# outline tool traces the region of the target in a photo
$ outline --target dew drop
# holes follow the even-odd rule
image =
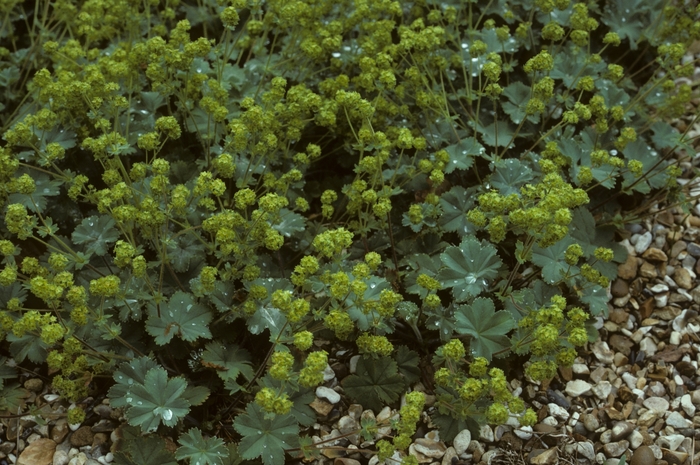
[[[172,419],[173,415],[172,411],[169,409],[167,409],[163,412],[162,416],[164,420],[168,421]]]

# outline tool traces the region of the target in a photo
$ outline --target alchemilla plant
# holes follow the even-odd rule
[[[2,344],[13,360],[3,359],[1,407],[15,414],[25,409],[16,366],[49,374],[54,389],[69,402],[68,421],[78,423],[85,417],[79,401],[102,388],[132,427],[116,463],[234,464],[245,458],[280,465],[289,457],[317,457],[322,446],[311,439],[316,413],[308,406],[339,350],[360,357],[354,372],[340,382],[345,398],[377,411],[387,405],[400,410],[388,423],[362,422],[365,451],[391,463],[417,463],[406,451],[425,412],[449,442],[460,429],[486,423],[532,425],[537,419],[509,382],[508,360],[525,361],[524,375],[535,381],[553,378],[558,367],[572,365],[578,348],[595,338],[591,318],[607,311],[607,287],[625,253],[613,243],[614,226],[624,224],[619,201],[634,202],[641,194],[662,193],[683,201],[671,155],[690,146],[665,120],[683,113],[692,88],[675,80],[694,71],[683,59],[687,45],[700,36],[700,23],[693,2],[528,0],[455,1],[213,0],[75,0],[3,1],[0,52],[1,197],[3,204],[0,285]],[[168,433],[179,441],[174,455],[163,448],[158,434]],[[425,393],[436,395],[428,408]]]

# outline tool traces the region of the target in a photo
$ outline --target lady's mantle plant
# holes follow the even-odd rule
[[[692,74],[692,64],[682,61],[687,44],[700,34],[695,10],[658,1],[588,3],[558,0],[467,2],[330,1],[185,1],[67,0],[2,2],[0,62],[2,144],[0,158],[4,220],[1,231],[0,328],[15,364],[48,367],[54,389],[75,403],[103,387],[131,425],[117,463],[223,464],[259,458],[266,464],[282,464],[286,455],[316,457],[323,447],[309,437],[317,416],[309,406],[339,348],[361,355],[354,373],[340,381],[346,400],[377,410],[404,402],[390,422],[363,421],[360,432],[370,453],[415,464],[406,451],[426,409],[446,440],[483,422],[533,424],[537,419],[513,389],[497,358],[526,356],[525,374],[533,380],[551,379],[591,339],[590,316],[607,312],[607,286],[623,256],[608,225],[624,223],[617,200],[663,191],[682,199],[670,155],[690,145],[663,120],[683,113],[692,88],[675,80]],[[16,371],[3,367],[0,406],[14,413],[24,408]],[[178,438],[179,448],[171,455],[151,433],[169,431]],[[79,405],[67,411],[70,423],[81,422],[85,414]],[[436,403],[427,407],[425,393],[435,393]]]

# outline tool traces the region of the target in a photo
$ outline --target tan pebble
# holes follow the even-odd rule
[[[636,449],[634,453],[631,458],[630,465],[656,465],[656,459],[652,450],[650,447],[643,445]]]

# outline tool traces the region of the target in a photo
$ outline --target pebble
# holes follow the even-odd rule
[[[665,262],[669,260],[667,256],[662,250],[653,247],[646,250],[642,256],[646,260],[658,262]]]
[[[630,461],[630,465],[655,465],[656,461],[655,455],[649,446],[643,445],[645,446],[641,446],[635,450]]]
[[[666,447],[673,451],[677,450],[678,448],[685,439],[685,436],[678,434],[673,434],[671,435],[663,436],[658,439],[658,444],[662,447]]]
[[[693,242],[691,242],[687,244],[687,252],[692,256],[696,258],[700,258],[700,245],[697,244]]]
[[[39,438],[30,444],[25,448],[17,459],[16,465],[51,465],[57,444],[53,440],[46,438]]]
[[[682,413],[675,411],[669,414],[665,421],[667,426],[671,426],[675,428],[690,428],[694,425],[691,421],[683,417]]]
[[[486,442],[493,442],[495,439],[493,430],[490,425],[485,425],[481,427],[480,432],[480,439]]]
[[[635,430],[631,432],[627,439],[629,441],[631,449],[635,450],[640,447],[643,443],[644,441],[644,437],[640,432],[635,429]]]
[[[693,279],[689,271],[682,267],[680,267],[675,269],[673,276],[674,280],[679,287],[688,290],[693,287]]]
[[[643,406],[654,412],[661,414],[665,414],[668,410],[670,404],[666,399],[659,397],[649,397],[643,401]]]
[[[643,234],[639,235],[636,239],[636,243],[634,245],[634,249],[637,255],[641,255],[648,249],[652,242],[652,233],[648,231]]]
[[[454,439],[452,445],[457,455],[463,454],[468,448],[471,441],[471,433],[468,429],[464,429],[457,434]]]
[[[602,363],[609,365],[613,364],[614,357],[614,353],[609,347],[607,342],[603,341],[597,341],[592,345],[592,350],[596,358]]]
[[[681,397],[680,403],[681,407],[689,417],[695,416],[696,408],[692,401],[691,395],[686,394]]]
[[[575,398],[576,397],[587,395],[591,393],[592,385],[587,382],[583,380],[572,380],[567,383],[565,390],[566,394],[571,396]]]
[[[617,298],[625,296],[629,293],[629,286],[625,280],[621,279],[616,279],[611,286],[611,294]]]
[[[607,457],[620,457],[627,450],[629,446],[629,441],[625,440],[615,442],[611,442],[603,446],[603,451]]]
[[[618,441],[627,437],[634,429],[634,425],[626,422],[619,422],[613,426],[612,430],[611,441]]]
[[[315,392],[317,397],[327,400],[330,404],[335,404],[339,402],[341,398],[339,393],[330,388],[323,386],[319,386]]]
[[[570,414],[566,409],[554,403],[549,403],[548,406],[549,414],[554,417],[558,418],[565,421],[569,418]]]

